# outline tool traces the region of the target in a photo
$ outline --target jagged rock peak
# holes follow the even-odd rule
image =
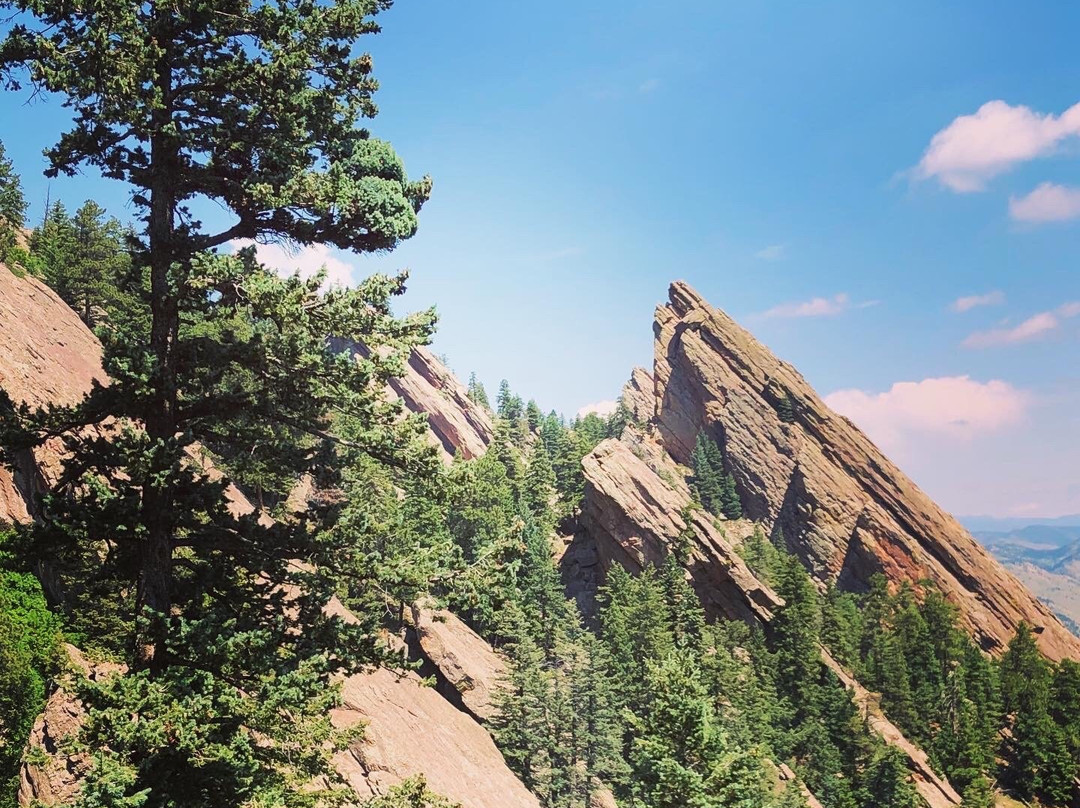
[[[837,581],[849,588],[864,588],[872,575],[880,571],[893,582],[932,580],[958,608],[970,633],[987,650],[1000,653],[1022,620],[1032,625],[1048,658],[1080,658],[1080,639],[1070,634],[1055,616],[1011,575],[953,518],[932,501],[850,421],[832,412],[799,373],[778,358],[724,312],[712,307],[689,285],[679,281],[670,286],[668,304],[657,307],[655,325],[655,428],[666,450],[679,462],[687,463],[698,433],[704,430],[722,446],[748,516],[780,531],[819,581]]]
[[[644,423],[652,419],[655,414],[655,383],[651,374],[642,367],[634,367],[630,378],[624,386],[621,395],[623,404],[627,408],[635,422]]]

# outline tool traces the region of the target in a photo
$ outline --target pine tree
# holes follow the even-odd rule
[[[872,761],[865,777],[864,788],[873,805],[883,808],[918,808],[921,802],[915,789],[911,782],[906,760],[899,749],[889,746],[881,749]]]
[[[1076,775],[1077,763],[1070,754],[1066,734],[1051,716],[1051,678],[1049,666],[1040,654],[1032,632],[1026,623],[1021,623],[1000,663],[1001,688],[1005,712],[1012,717],[1011,759],[1007,768],[1007,778],[1020,795],[1026,798],[1036,796],[1047,802],[1062,803],[1071,796],[1073,779]]]
[[[253,248],[223,257],[211,251],[235,239],[265,239],[369,251],[389,249],[413,234],[430,182],[410,182],[392,148],[357,125],[375,112],[370,58],[352,50],[359,36],[378,30],[372,15],[385,4],[361,0],[271,4],[236,2],[229,9],[105,2],[88,11],[53,1],[8,0],[16,19],[0,46],[0,70],[12,90],[25,79],[38,91],[60,94],[72,113],[73,125],[47,153],[50,176],[90,166],[129,185],[143,225],[134,259],[147,270],[146,317],[116,323],[104,340],[110,386],[95,388],[83,403],[43,413],[0,406],[0,440],[8,451],[23,450],[67,429],[69,455],[61,480],[81,483],[53,489],[47,519],[33,528],[35,553],[54,562],[61,582],[108,573],[123,578],[137,618],[119,640],[129,650],[130,674],[88,687],[85,741],[103,751],[85,793],[119,781],[126,799],[144,794],[146,805],[311,804],[316,777],[335,778],[323,750],[337,741],[326,715],[335,698],[333,676],[379,657],[379,615],[364,615],[356,626],[325,615],[324,608],[352,561],[352,537],[334,528],[338,510],[329,504],[294,524],[233,515],[223,503],[224,481],[211,477],[193,457],[205,446],[225,462],[248,450],[295,480],[305,472],[336,486],[341,471],[369,457],[416,474],[431,474],[436,464],[419,424],[378,394],[415,346],[429,340],[434,313],[392,318],[389,301],[404,290],[405,277],[374,277],[354,288],[321,292],[322,277],[283,279],[257,264]],[[218,204],[232,215],[232,224],[210,231],[188,214],[195,205]],[[329,334],[366,345],[369,356],[341,356],[326,347]],[[77,428],[108,421],[118,425],[107,442]]]
[[[550,763],[546,756],[547,736],[545,712],[549,691],[543,653],[523,629],[514,633],[517,637],[506,649],[510,660],[509,673],[503,686],[496,693],[492,731],[509,765],[529,791],[536,792]]]
[[[526,423],[530,432],[536,432],[540,427],[542,416],[540,409],[535,400],[529,400],[525,410]]]
[[[535,517],[550,516],[551,501],[556,489],[556,476],[547,452],[542,442],[534,446],[529,458],[522,486],[522,501],[525,506]]]
[[[794,402],[789,392],[785,391],[783,395],[779,400],[776,407],[777,415],[782,422],[787,423],[792,423],[796,421],[796,416]]]
[[[742,509],[733,475],[726,471],[723,454],[716,442],[703,432],[698,435],[691,461],[694,474],[691,485],[694,492],[702,506],[711,513],[733,519],[742,518]]]
[[[56,203],[47,215],[45,224],[34,232],[31,241],[32,249],[41,262],[45,280],[80,316],[90,328],[110,309],[125,304],[136,305],[135,301],[125,300],[120,293],[129,264],[122,227],[116,219],[105,219],[106,212],[93,201],[88,201],[69,219],[61,203]]]
[[[20,179],[14,168],[13,163],[8,159],[2,142],[0,142],[0,261],[8,261],[18,243],[18,234],[24,224],[27,206]]]
[[[470,399],[475,403],[484,408],[490,410],[490,404],[487,393],[482,383],[478,379],[475,372],[471,373],[468,381],[467,394]]]
[[[816,686],[821,668],[820,639],[822,621],[819,595],[806,571],[795,556],[789,555],[784,558],[778,578],[778,593],[784,600],[784,605],[778,609],[772,624],[773,641],[777,659],[780,692],[789,700],[791,712],[789,720],[794,723],[802,723],[815,714],[817,690]]]
[[[641,706],[633,722],[635,733],[630,759],[634,769],[635,783],[650,808],[683,808],[688,805],[703,808],[724,808],[735,805],[763,805],[768,798],[760,758],[753,753],[734,746],[713,713],[711,701],[701,684],[700,672],[690,653],[673,652],[658,662],[647,662]]]
[[[499,386],[496,402],[496,412],[499,417],[504,418],[509,418],[509,410],[512,405],[513,394],[512,394],[508,380],[502,379]]]

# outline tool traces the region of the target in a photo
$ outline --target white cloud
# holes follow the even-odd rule
[[[1060,329],[1062,320],[1080,315],[1080,302],[1068,302],[1051,311],[1046,311],[1035,314],[1014,327],[1002,327],[972,333],[962,341],[962,346],[969,348],[984,348],[1028,342],[1043,338]]]
[[[1012,218],[1018,221],[1033,222],[1045,222],[1064,221],[1080,217],[1080,188],[1071,188],[1044,181],[1024,197],[1009,197],[1009,211]]]
[[[639,92],[645,94],[651,93],[658,89],[661,85],[661,81],[657,78],[651,78],[639,84]]]
[[[880,301],[873,300],[853,303],[847,293],[840,293],[830,298],[816,297],[807,301],[786,303],[778,305],[764,312],[761,316],[769,318],[794,318],[832,316],[840,314],[851,309],[860,309],[876,305]]]
[[[872,393],[857,389],[839,390],[825,397],[825,402],[835,411],[850,418],[876,442],[885,449],[900,448],[910,437],[920,435],[966,440],[982,434],[998,431],[1022,422],[1031,403],[1031,394],[1000,380],[980,382],[965,376],[929,378],[916,382],[897,382],[886,392]]]
[[[330,248],[321,244],[295,249],[276,244],[260,244],[247,240],[237,240],[231,243],[237,250],[254,244],[258,261],[285,277],[297,272],[304,278],[309,278],[325,267],[327,273],[326,282],[328,286],[351,286],[354,282],[354,268],[331,252]]]
[[[1000,291],[993,291],[985,294],[960,297],[951,303],[950,307],[954,312],[963,313],[980,306],[999,305],[1005,302],[1005,295]]]
[[[1059,116],[1038,113],[1025,106],[1012,106],[1000,99],[984,103],[975,114],[957,117],[946,127],[934,135],[915,170],[915,176],[921,179],[937,178],[942,184],[956,192],[982,191],[989,180],[1023,162],[1050,154],[1067,138],[1080,135],[1080,104],[1074,105]]]
[[[577,417],[583,417],[591,413],[594,413],[599,416],[604,417],[611,415],[616,409],[618,405],[617,400],[605,400],[586,405],[580,408],[577,412]]]
[[[755,257],[763,260],[772,261],[778,260],[784,257],[786,250],[785,245],[781,244],[777,244],[767,246],[755,253]]]

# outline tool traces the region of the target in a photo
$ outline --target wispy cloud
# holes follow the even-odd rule
[[[1005,296],[1003,292],[996,290],[985,294],[959,297],[950,304],[951,311],[963,313],[975,308],[983,306],[999,305],[1005,302]]]
[[[1001,380],[982,382],[963,376],[929,378],[914,382],[897,382],[884,392],[875,393],[857,389],[838,390],[823,399],[833,410],[850,418],[883,448],[895,449],[910,439],[920,437],[946,437],[964,440],[1012,426],[1023,420],[1032,401],[1031,394]]]
[[[583,406],[577,412],[578,417],[583,417],[591,413],[595,413],[599,416],[604,417],[611,415],[616,409],[619,403],[615,400],[604,400]]]
[[[770,261],[778,260],[784,257],[786,253],[786,247],[782,244],[776,244],[767,246],[758,251],[754,254],[756,258],[763,260]]]
[[[861,309],[876,305],[880,302],[875,300],[856,302],[852,302],[849,295],[845,293],[840,293],[832,297],[816,297],[806,301],[780,304],[764,312],[761,316],[768,318],[802,318],[811,317],[834,316],[853,309]]]
[[[972,333],[962,341],[962,346],[969,348],[987,348],[1035,341],[1046,337],[1060,329],[1062,321],[1080,315],[1080,302],[1068,302],[1053,310],[1037,313],[1014,327],[1001,327]]]
[[[302,278],[308,278],[316,274],[320,269],[325,268],[327,273],[326,282],[328,286],[351,286],[355,281],[354,267],[337,256],[325,245],[313,245],[298,249],[276,244],[259,244],[249,240],[234,240],[231,244],[237,250],[254,244],[258,261],[285,277],[298,272]]]
[[[1074,105],[1060,115],[1043,114],[1021,105],[1013,106],[1001,100],[994,100],[984,104],[973,114],[958,117],[933,137],[914,172],[918,179],[935,178],[952,191],[963,193],[984,190],[988,181],[1021,163],[1050,154],[1066,139],[1080,135],[1080,104]]]
[[[650,78],[641,83],[638,88],[638,91],[643,94],[648,94],[653,92],[660,88],[662,82],[657,78]]]
[[[1080,217],[1080,188],[1072,188],[1044,181],[1027,195],[1020,197],[1011,197],[1009,201],[1009,214],[1014,220],[1028,222],[1045,222],[1064,221]]]

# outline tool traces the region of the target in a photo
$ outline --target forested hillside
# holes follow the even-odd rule
[[[613,415],[567,418],[517,394],[505,380],[491,394],[474,375],[463,386],[426,347],[436,338],[436,312],[399,313],[408,275],[374,276],[350,288],[266,268],[238,239],[329,245],[362,253],[389,250],[415,233],[432,181],[410,179],[393,148],[360,125],[375,114],[371,59],[353,50],[386,2],[158,5],[2,3],[20,14],[0,46],[0,70],[8,89],[60,94],[75,115],[71,130],[42,139],[52,176],[93,168],[131,187],[134,215],[120,220],[97,204],[55,201],[32,223],[17,171],[0,150],[0,622],[0,806],[67,805],[88,808],[365,805],[374,808],[531,808],[912,807],[1076,804],[1080,754],[1080,642],[852,426],[830,412],[800,376],[682,283],[656,312],[657,364],[634,373]],[[225,224],[197,222],[190,208],[211,200],[229,215]]]

